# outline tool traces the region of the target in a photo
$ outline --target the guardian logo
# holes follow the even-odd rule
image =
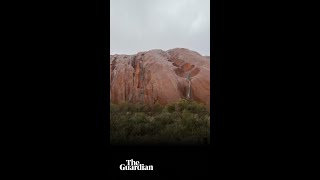
[[[148,165],[140,164],[140,162],[139,161],[135,161],[132,159],[130,160],[126,160],[127,164],[128,165],[122,164],[120,166],[120,170],[153,170],[153,166],[152,165]]]

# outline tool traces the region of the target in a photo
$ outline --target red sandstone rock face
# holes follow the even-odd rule
[[[110,95],[112,103],[118,103],[126,101],[134,103],[143,103],[151,106],[157,103],[164,105],[178,100],[182,98],[189,98],[205,104],[209,109],[210,105],[210,58],[202,56],[196,52],[181,48],[177,48],[166,51],[158,50],[153,50],[145,52],[140,52],[134,55],[110,55]]]

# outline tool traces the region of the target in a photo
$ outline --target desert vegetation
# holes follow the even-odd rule
[[[196,144],[209,144],[210,140],[210,114],[207,110],[204,105],[191,100],[182,99],[180,101],[163,106],[156,104],[153,107],[145,106],[141,104],[132,104],[127,102],[119,104],[110,104],[110,140],[111,144],[119,145],[148,144],[152,144],[156,145],[163,144],[173,144],[177,145],[181,144],[183,145]]]

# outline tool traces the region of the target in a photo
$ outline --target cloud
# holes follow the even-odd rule
[[[113,54],[134,54],[141,51],[145,51],[153,49],[161,49],[166,50],[179,47],[180,48],[185,48],[196,51],[203,55],[210,55],[210,0],[111,0],[110,5],[111,10],[110,19],[110,36],[111,40],[110,45],[111,46],[110,53]]]

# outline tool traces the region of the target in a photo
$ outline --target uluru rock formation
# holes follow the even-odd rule
[[[135,103],[142,103],[152,106],[157,103],[165,105],[183,98],[190,99],[203,103],[204,103],[208,109],[210,106],[210,58],[203,56],[196,52],[182,48],[177,48],[166,51],[160,50],[152,50],[144,52],[140,52],[134,55],[110,55],[110,95],[112,103],[128,102]]]

